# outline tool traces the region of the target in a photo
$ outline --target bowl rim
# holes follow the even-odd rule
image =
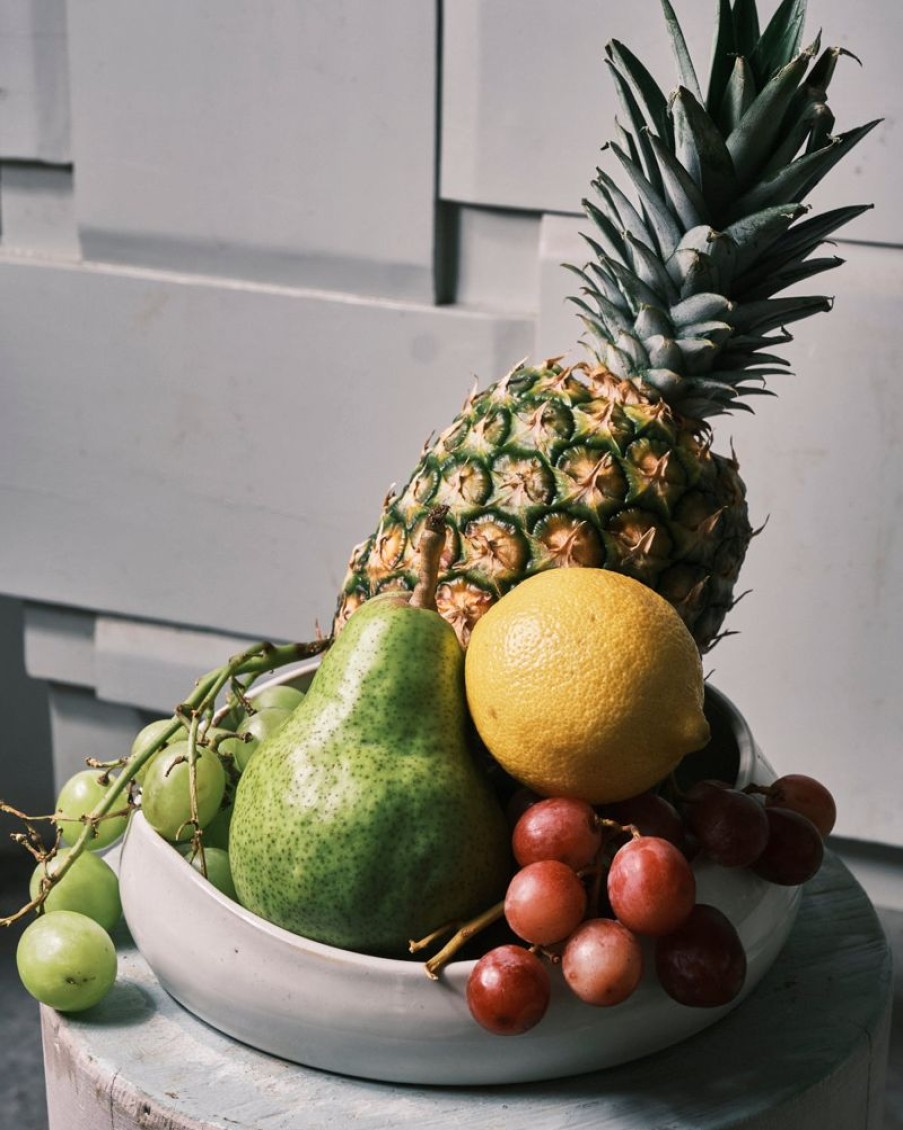
[[[423,978],[425,959],[409,958],[393,958],[335,947],[294,933],[262,918],[221,892],[189,864],[187,881],[194,884],[200,895],[218,901],[222,907],[236,914],[251,927],[262,930],[283,946],[322,958],[356,967],[376,968],[403,978]],[[718,706],[727,716],[738,747],[739,759],[736,787],[742,787],[750,782],[756,765],[761,756],[745,717],[728,696],[706,681],[706,695],[711,694]],[[314,673],[323,657],[318,657],[284,667],[271,677],[256,683],[249,689],[247,697],[251,700],[264,689],[281,685]],[[178,850],[150,827],[139,808],[132,815],[126,835],[139,835],[158,852],[170,850],[183,859]],[[451,960],[443,967],[443,976],[468,974],[479,958]],[[214,725],[227,712],[228,706],[224,705],[213,716]]]

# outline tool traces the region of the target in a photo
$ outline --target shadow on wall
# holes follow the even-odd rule
[[[54,792],[48,695],[46,685],[26,675],[23,651],[23,610],[20,601],[0,595],[0,799],[29,814],[50,813],[54,803]],[[18,823],[0,813],[0,855],[22,850],[9,840],[9,833],[18,829]]]

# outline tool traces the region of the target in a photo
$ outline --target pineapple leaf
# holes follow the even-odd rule
[[[708,90],[705,105],[712,119],[719,119],[719,110],[725,99],[725,94],[735,68],[734,60],[737,56],[737,51],[733,19],[730,7],[730,0],[718,0],[718,13],[712,49]]]
[[[750,212],[757,211],[782,202],[803,200],[844,155],[879,123],[879,119],[832,138],[827,145],[815,152],[805,154],[766,180],[762,181],[733,203],[731,217],[740,217]]]
[[[733,241],[737,249],[735,271],[740,274],[759,259],[766,250],[771,247],[806,210],[803,205],[779,205],[746,215],[725,228],[722,234]]]
[[[615,343],[615,347],[625,356],[629,359],[631,371],[637,372],[649,367],[650,357],[644,345],[633,333],[620,333]]]
[[[734,0],[733,17],[735,49],[738,55],[742,55],[748,59],[752,54],[760,37],[759,23],[755,0]]]
[[[647,178],[656,190],[660,192],[662,188],[661,174],[648,137],[649,129],[630,87],[619,71],[611,62],[607,61],[611,69],[615,84],[624,110],[631,123],[642,157],[642,162]],[[634,148],[630,155],[633,160],[639,162],[639,156]]]
[[[680,370],[691,376],[707,373],[711,370],[718,353],[718,348],[716,344],[704,338],[693,338],[691,339],[678,339],[675,343],[679,349],[682,359]]]
[[[789,364],[788,360],[775,354],[756,352],[753,356],[746,352],[735,352],[725,348],[719,358],[719,363],[724,371],[742,370],[747,371],[750,365],[760,363],[778,365],[782,367],[777,372],[784,372]]]
[[[598,253],[601,249],[603,256],[624,261],[627,257],[626,249],[621,232],[603,211],[591,201],[585,199],[582,204],[586,215],[593,221],[606,246],[603,250],[598,244],[590,243]]]
[[[683,355],[675,340],[669,336],[663,335],[656,335],[646,340],[649,351],[650,368],[672,370],[681,368],[684,363]]]
[[[810,259],[767,275],[763,281],[754,286],[745,286],[742,279],[738,279],[735,289],[738,294],[742,293],[742,301],[753,301],[768,297],[793,285],[824,271],[833,269],[842,265],[846,260],[835,256]]]
[[[660,301],[669,306],[678,300],[677,289],[667,272],[660,258],[646,245],[628,234],[627,241],[631,256],[631,265],[636,275],[659,296]]]
[[[633,271],[616,263],[611,263],[612,272],[635,317],[644,305],[662,306],[662,297],[638,277]]]
[[[682,300],[706,293],[719,291],[719,271],[711,256],[694,248],[679,248],[667,265],[675,280],[680,282]]]
[[[697,185],[659,137],[650,132],[648,138],[658,163],[662,185],[674,212],[684,229],[711,222],[708,206]]]
[[[630,232],[637,237],[650,244],[654,242],[654,236],[643,217],[617,184],[610,176],[600,169],[597,173],[597,178],[593,183],[601,199],[608,204],[610,216],[620,222],[622,232]],[[621,257],[625,263],[629,262],[629,254],[625,243],[624,251]],[[617,149],[614,143],[610,143],[610,148]]]
[[[827,212],[798,223],[783,236],[768,253],[736,281],[738,292],[767,282],[770,277],[801,261],[824,242],[833,231],[870,209],[871,205],[844,207]]]
[[[606,52],[614,70],[620,70],[631,84],[647,124],[669,145],[673,144],[673,139],[666,97],[640,60],[625,46],[615,39],[606,46]]]
[[[808,67],[811,55],[804,51],[773,75],[747,109],[737,126],[726,139],[726,147],[731,156],[736,176],[742,186],[748,185],[765,162],[779,133],[782,121],[793,96]]]
[[[779,143],[774,146],[771,156],[761,169],[759,180],[764,180],[789,165],[805,145],[807,152],[825,146],[829,141],[834,122],[833,113],[824,101],[810,100],[797,111],[790,109],[787,113],[790,125]]]
[[[828,312],[831,308],[832,300],[822,296],[793,297],[771,298],[738,306],[733,317],[735,328],[744,332],[760,333],[783,326],[787,323],[803,319],[819,312]]]
[[[657,251],[663,259],[669,257],[681,238],[681,230],[664,200],[660,194],[644,175],[639,166],[627,156],[620,147],[613,143],[609,145],[633,183],[651,225],[649,233],[654,239]],[[648,235],[644,242],[649,242]],[[642,234],[634,231],[634,235]]]
[[[762,33],[750,57],[750,63],[755,74],[765,81],[788,63],[798,54],[802,40],[806,11],[806,0],[783,0]]]
[[[710,320],[708,321],[694,323],[681,328],[680,341],[694,339],[704,339],[720,346],[725,344],[732,336],[734,332],[734,328],[732,324],[722,321]]]
[[[711,114],[715,118],[724,136],[728,136],[739,124],[743,116],[755,99],[757,93],[754,77],[747,61],[743,56],[736,56],[733,69],[716,114]]]
[[[669,315],[656,306],[647,305],[642,307],[638,313],[634,323],[634,332],[648,343],[655,339],[669,339],[673,336],[674,326]]]
[[[671,98],[671,111],[674,123],[675,143],[675,156],[699,188],[708,204],[713,223],[720,223],[724,212],[737,195],[738,187],[732,159],[723,139],[715,124],[701,105],[686,88],[680,87]]]
[[[685,257],[682,253],[692,251],[706,255],[717,272],[717,285],[710,286],[705,289],[722,293],[728,293],[736,259],[736,246],[731,238],[713,229],[702,226],[690,230],[684,236],[675,252],[666,263],[666,268],[676,283],[682,284],[682,273],[685,268]]]
[[[722,294],[712,293],[700,293],[684,299],[671,307],[669,311],[669,315],[675,327],[684,328],[703,321],[726,318],[733,309],[733,303]]]
[[[698,103],[702,104],[703,98],[695,70],[682,30],[669,0],[661,0],[672,48],[681,78],[681,84],[690,91]]]

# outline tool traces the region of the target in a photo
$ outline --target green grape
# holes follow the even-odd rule
[[[81,818],[95,808],[104,796],[112,779],[101,772],[95,769],[86,769],[75,774],[64,783],[56,802],[57,824],[61,831],[63,843],[73,846],[85,827]],[[102,819],[95,827],[95,833],[86,843],[91,850],[100,850],[110,846],[122,837],[128,822],[128,814],[123,814]],[[122,797],[114,803],[114,811],[126,807],[127,800],[124,790]]]
[[[304,692],[294,687],[287,685],[274,685],[262,689],[251,697],[255,712],[271,708],[277,708],[292,711],[304,700]]]
[[[205,847],[213,847],[228,851],[231,820],[234,806],[230,803],[225,807],[221,807],[215,816],[204,829],[203,843]]]
[[[75,911],[90,917],[107,931],[112,931],[121,917],[121,907],[118,878],[112,868],[100,857],[87,851],[78,857],[59,881],[51,887],[43,903],[44,912]],[[39,863],[32,874],[29,886],[30,899],[36,899],[40,893],[42,881],[48,873],[54,875],[70,853],[70,849],[64,849],[45,864]]]
[[[26,990],[40,1002],[63,1012],[82,1011],[98,1003],[114,984],[117,971],[117,958],[115,948],[107,932],[90,917],[70,910],[62,910],[40,916],[23,931],[18,943],[16,957],[19,976]]]
[[[261,710],[247,717],[239,724],[237,732],[242,735],[247,734],[251,735],[250,741],[237,738],[227,738],[219,745],[222,752],[232,754],[239,772],[243,772],[260,742],[278,732],[291,714],[291,710],[275,707],[270,707]]]
[[[190,839],[193,831],[191,824],[190,773],[188,761],[189,745],[187,740],[167,747],[152,759],[142,789],[142,810],[148,822],[161,836],[171,841],[184,841]],[[197,746],[196,774],[197,818],[202,829],[217,815],[225,792],[226,774],[218,756],[207,747]]]
[[[213,847],[204,847],[204,866],[199,853],[189,860],[192,866],[203,876],[204,872],[203,867],[206,866],[206,879],[216,888],[232,900],[236,900],[236,893],[232,876],[228,853],[224,850]]]
[[[130,756],[134,757],[138,753],[142,752],[158,742],[166,731],[172,726],[173,719],[169,717],[156,720],[149,723],[138,732],[131,746]],[[187,733],[182,725],[169,740],[169,744],[185,739]],[[142,767],[135,776],[139,784],[143,784],[151,758]]]

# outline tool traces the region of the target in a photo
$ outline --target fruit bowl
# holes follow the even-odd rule
[[[465,985],[474,961],[451,961],[438,981],[427,978],[421,961],[379,958],[338,949],[299,937],[261,919],[217,891],[147,824],[138,810],[132,818],[121,853],[120,880],[124,912],[135,943],[164,988],[188,1010],[223,1033],[264,1052],[314,1068],[386,1082],[446,1085],[508,1084],[563,1077],[619,1064],[670,1046],[714,1023],[742,1001],[769,969],[791,929],[799,903],[800,889],[770,885],[749,871],[729,871],[701,859],[695,862],[699,901],[712,903],[731,917],[746,950],[749,971],[742,995],[727,1006],[714,1009],[687,1008],[674,1002],[658,987],[649,960],[643,982],[629,1000],[605,1010],[582,1003],[567,989],[557,968],[552,970],[553,996],[544,1020],[526,1034],[504,1038],[488,1034],[475,1023],[465,1003]],[[714,740],[684,768],[697,776],[735,777],[738,784],[773,781],[775,774],[755,744],[744,718],[724,696],[710,686],[706,702]],[[314,664],[283,673],[276,681],[304,683]]]

